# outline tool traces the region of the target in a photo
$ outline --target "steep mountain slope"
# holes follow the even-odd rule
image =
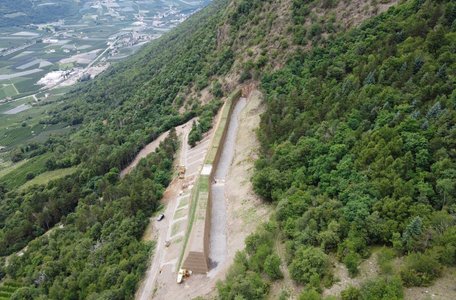
[[[223,299],[261,299],[275,296],[282,276],[293,281],[297,291],[305,287],[303,299],[318,298],[321,291],[333,283],[332,265],[342,261],[354,277],[361,261],[369,256],[372,244],[390,247],[382,252],[385,275],[374,282],[348,291],[344,299],[374,299],[402,297],[402,285],[428,285],[441,273],[442,267],[455,265],[454,213],[455,29],[455,5],[450,1],[409,0],[355,29],[364,20],[383,12],[397,2],[273,0],[218,0],[160,39],[152,43],[131,59],[114,67],[103,75],[63,98],[61,106],[49,113],[44,124],[64,124],[74,129],[71,135],[51,138],[45,144],[19,149],[24,156],[41,158],[44,170],[77,167],[76,173],[46,185],[19,191],[0,188],[0,255],[8,255],[29,245],[21,255],[0,263],[0,276],[21,287],[12,297],[16,299],[131,299],[144,272],[152,246],[140,241],[149,217],[157,208],[164,189],[171,179],[172,160],[177,147],[175,135],[124,180],[118,181],[119,170],[127,165],[142,147],[163,132],[217,106],[217,101],[236,87],[262,90],[267,106],[258,132],[262,152],[253,181],[255,192],[278,208],[270,222],[247,240],[246,251],[238,254],[225,282],[219,285],[219,297]],[[395,257],[405,256],[406,264],[401,270],[391,264]],[[46,231],[60,223],[59,227],[44,235]]]
[[[144,49],[132,59],[114,67],[95,81],[85,84],[77,91],[64,97],[60,107],[50,112],[48,118],[41,122],[49,124],[59,123],[74,127],[74,132],[69,136],[53,137],[44,144],[20,149],[23,153],[44,160],[43,167],[50,170],[71,166],[77,167],[77,171],[71,175],[43,186],[33,187],[23,190],[1,188],[0,197],[0,255],[8,255],[20,249],[37,236],[42,236],[30,243],[20,256],[13,256],[6,262],[3,258],[0,275],[23,286],[13,298],[54,299],[77,298],[84,299],[131,298],[145,268],[151,245],[145,245],[140,240],[150,215],[158,206],[163,190],[170,180],[173,154],[176,149],[175,138],[168,141],[159,152],[140,165],[136,171],[122,181],[118,180],[119,170],[127,164],[143,146],[161,133],[203,111],[197,100],[185,102],[182,96],[195,84],[205,88],[214,74],[221,74],[230,68],[230,61],[224,60],[216,48],[216,25],[227,1],[218,1],[206,10],[197,14],[178,28]],[[61,226],[44,235],[42,234],[60,222]],[[178,113],[182,106],[185,113]]]
[[[449,1],[408,1],[341,36],[313,48],[310,52],[299,52],[280,70],[262,76],[262,84],[268,108],[262,119],[259,134],[263,149],[263,158],[259,159],[253,182],[256,192],[267,201],[277,203],[276,216],[263,228],[246,240],[246,251],[238,256],[226,282],[219,286],[220,299],[259,299],[268,295],[271,283],[289,273],[294,281],[304,289],[301,299],[318,299],[320,291],[334,283],[332,263],[343,262],[352,277],[357,276],[359,263],[371,255],[371,245],[383,245],[388,247],[379,253],[380,276],[358,288],[351,288],[342,294],[343,299],[403,299],[402,286],[429,286],[449,267],[455,267],[455,176],[455,74],[456,67],[455,5]],[[285,247],[285,254],[273,249],[279,234],[278,248]],[[451,299],[451,290],[439,291],[443,297]],[[403,265],[399,267],[394,257],[405,256]]]
[[[183,114],[177,113],[183,102],[178,95],[197,83],[203,86],[209,84],[208,75],[216,72],[223,73],[223,66],[230,67],[230,62],[221,60],[215,47],[215,28],[220,4],[214,4],[211,8],[199,14],[171,33],[166,35],[156,43],[152,44],[130,60],[114,67],[96,80],[65,96],[60,107],[50,112],[48,116],[42,123],[72,126],[76,132],[68,137],[53,137],[41,145],[25,146],[20,149],[26,155],[43,158],[39,171],[78,166],[79,171],[68,179],[64,179],[44,188],[7,194],[0,204],[2,211],[0,218],[0,254],[5,255],[21,248],[32,238],[43,233],[76,207],[78,198],[82,197],[86,188],[100,194],[99,183],[104,175],[111,171],[111,176],[127,165],[141,148],[161,133],[189,119],[202,110],[197,101]],[[38,194],[43,194],[36,200],[25,201],[22,199],[36,199]],[[74,182],[73,186],[68,186],[69,182]],[[23,222],[23,226],[16,225]]]

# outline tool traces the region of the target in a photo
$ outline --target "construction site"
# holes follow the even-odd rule
[[[239,143],[239,139],[251,140],[254,129],[259,121],[258,113],[261,101],[259,93],[239,89],[228,97],[218,114],[213,127],[195,147],[191,148],[188,144],[188,136],[193,120],[176,128],[182,144],[176,163],[176,177],[165,193],[163,201],[165,208],[161,213],[166,217],[161,221],[157,221],[155,216],[151,217],[150,225],[144,236],[145,240],[153,240],[157,243],[145,277],[136,295],[136,299],[160,299],[170,296],[186,299],[210,293],[217,281],[223,277],[237,250],[242,249],[244,239],[256,226],[255,217],[249,216],[257,203],[249,182],[242,176],[230,176],[235,171],[245,173],[251,170],[235,170],[243,167],[239,163],[235,166],[236,160],[252,160],[254,144]],[[249,202],[236,196],[236,190],[230,186],[239,186],[238,191],[251,198]],[[260,208],[255,214],[267,215],[269,210]],[[156,140],[163,140],[167,135],[166,132]],[[244,146],[249,149],[240,149]]]

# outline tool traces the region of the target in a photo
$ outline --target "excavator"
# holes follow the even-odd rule
[[[190,276],[192,273],[192,271],[190,270],[184,269],[180,269],[178,273],[177,279],[177,283],[180,284],[182,283],[184,279],[190,277]]]

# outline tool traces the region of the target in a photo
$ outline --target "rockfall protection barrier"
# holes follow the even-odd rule
[[[215,171],[221,155],[232,112],[242,93],[241,90],[237,90],[228,98],[222,108],[221,115],[215,130],[202,170],[195,183],[192,192],[189,222],[186,236],[184,241],[182,254],[179,261],[178,270],[183,258],[182,269],[190,270],[194,273],[206,273],[210,270],[209,257],[209,249],[211,218],[211,183],[214,179]]]

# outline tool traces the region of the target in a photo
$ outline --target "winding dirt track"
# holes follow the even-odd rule
[[[161,142],[165,140],[168,136],[170,132],[170,129],[159,136],[159,137],[147,145],[138,153],[133,161],[125,168],[121,171],[120,176],[122,178],[124,177],[132,171],[140,161],[140,160],[144,158],[148,155],[154,152],[159,146]],[[176,135],[182,134],[184,130],[190,130],[191,125],[196,118],[189,121],[185,124],[176,127]],[[188,136],[188,132],[187,134],[184,136]]]

